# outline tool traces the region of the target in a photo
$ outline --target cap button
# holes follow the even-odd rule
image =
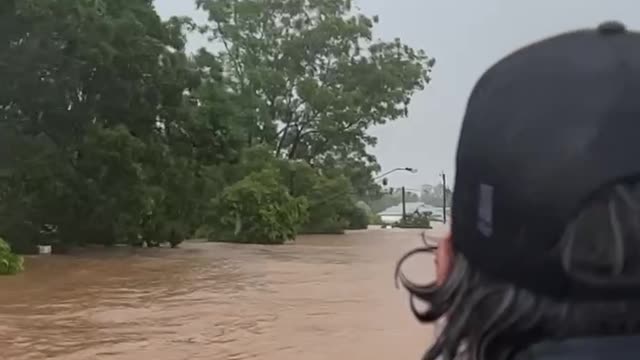
[[[626,29],[625,25],[620,22],[616,21],[610,21],[602,23],[598,27],[598,32],[605,35],[611,35],[625,33]]]

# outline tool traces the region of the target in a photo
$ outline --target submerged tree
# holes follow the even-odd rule
[[[435,60],[397,40],[386,42],[372,40],[372,29],[377,20],[354,12],[348,0],[196,0],[197,5],[209,13],[211,22],[199,28],[188,18],[173,18],[163,21],[154,9],[152,0],[5,0],[0,2],[0,175],[0,234],[19,252],[37,243],[60,241],[69,244],[160,243],[168,240],[174,246],[217,213],[221,216],[217,225],[226,231],[237,220],[220,212],[223,208],[265,226],[262,230],[243,223],[235,240],[279,242],[292,237],[300,229],[343,229],[349,226],[363,227],[363,214],[355,208],[356,200],[374,197],[380,190],[370,175],[379,169],[376,159],[366,151],[376,140],[366,133],[370,127],[406,116],[412,94],[426,86]],[[209,35],[218,52],[202,50],[193,56],[185,54],[186,32],[197,28]]]
[[[277,158],[307,163],[315,169],[316,175],[328,179],[315,181],[316,186],[325,183],[348,184],[349,190],[345,196],[352,210],[357,198],[370,199],[380,195],[380,188],[374,182],[372,176],[379,168],[375,158],[367,153],[367,147],[375,145],[376,139],[366,132],[370,127],[406,117],[412,95],[427,85],[435,60],[421,50],[416,50],[396,39],[390,42],[373,40],[372,29],[379,19],[357,13],[348,0],[196,0],[198,7],[208,12],[210,22],[201,28],[219,52],[213,55],[221,60],[229,91],[236,101],[238,119],[234,125],[247,146],[267,145]],[[344,228],[344,218],[330,202],[310,198],[310,219],[336,219],[329,227]],[[307,195],[312,196],[320,190],[309,189]]]
[[[23,270],[23,258],[13,253],[9,244],[5,242],[1,237],[0,239],[0,275],[12,275],[18,273]]]
[[[225,160],[226,138],[214,113],[205,114],[191,99],[199,89],[202,77],[199,67],[184,52],[185,28],[191,24],[188,19],[173,18],[164,22],[155,11],[151,0],[53,0],[49,1],[7,0],[0,5],[0,76],[4,80],[0,92],[0,124],[4,137],[19,145],[10,151],[16,155],[0,157],[0,231],[12,244],[37,242],[42,226],[54,228],[63,241],[80,244],[88,242],[111,244],[118,242],[138,243],[141,238],[153,242],[171,241],[174,245],[188,235],[200,205],[201,169]]]

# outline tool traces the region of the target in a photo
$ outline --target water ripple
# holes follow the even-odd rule
[[[27,272],[18,276],[0,279],[0,358],[15,360],[50,359],[56,360],[205,359],[279,359],[386,359],[390,357],[416,357],[426,345],[428,334],[413,321],[406,305],[406,295],[394,290],[391,277],[395,260],[405,251],[420,243],[418,232],[387,232],[379,230],[338,236],[303,237],[293,244],[274,247],[200,243],[185,244],[181,249],[120,249],[63,256],[27,258]]]

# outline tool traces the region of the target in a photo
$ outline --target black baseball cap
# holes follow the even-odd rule
[[[509,55],[488,70],[477,83],[469,99],[458,144],[451,228],[454,248],[465,256],[473,267],[494,277],[544,295],[558,298],[577,298],[640,295],[640,279],[603,294],[602,289],[596,289],[567,275],[563,267],[558,245],[567,226],[580,210],[597,192],[611,184],[640,176],[640,33],[627,30],[622,23],[608,21],[597,28],[566,33],[531,44]]]

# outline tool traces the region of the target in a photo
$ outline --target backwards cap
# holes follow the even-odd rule
[[[567,226],[584,204],[600,189],[623,179],[640,176],[640,34],[626,30],[621,23],[608,22],[595,29],[567,33],[532,44],[506,57],[486,72],[477,83],[469,99],[459,141],[456,162],[457,167],[452,208],[452,229],[454,248],[463,254],[474,267],[497,278],[548,296],[573,298],[600,296],[597,290],[569,278],[563,267],[558,244]],[[616,293],[620,296],[640,293],[640,280],[619,288]]]

